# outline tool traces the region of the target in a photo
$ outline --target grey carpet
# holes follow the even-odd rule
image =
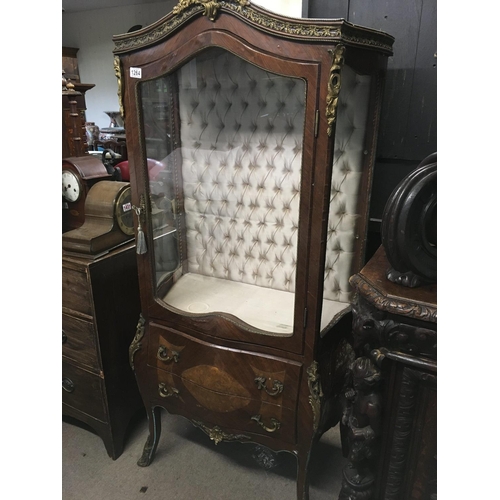
[[[62,500],[273,500],[296,500],[296,460],[290,453],[278,453],[275,467],[268,469],[259,464],[259,449],[253,444],[222,442],[216,446],[205,434],[183,418],[162,412],[162,432],[155,459],[149,467],[139,467],[136,463],[141,454],[147,435],[147,420],[145,416],[132,425],[122,454],[115,462],[108,457],[101,439],[89,430],[65,419],[62,423]],[[337,427],[324,434],[316,447],[310,466],[310,500],[335,500],[340,492],[342,469],[346,462],[341,453],[340,439]]]

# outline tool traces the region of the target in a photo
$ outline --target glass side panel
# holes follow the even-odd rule
[[[349,307],[352,295],[349,279],[357,270],[352,269],[355,250],[357,222],[360,215],[358,211],[358,201],[361,182],[363,165],[371,80],[370,75],[360,75],[347,65],[343,65],[341,91],[337,108],[337,117],[331,187],[325,262],[324,289],[321,329],[325,329],[335,318],[344,313]]]
[[[306,89],[305,81],[267,72],[222,49],[210,48],[199,54],[174,73],[141,83],[143,126],[148,163],[154,234],[154,258],[157,298],[181,313],[194,314],[225,313],[239,319],[250,328],[265,334],[289,336],[293,331],[298,222]]]

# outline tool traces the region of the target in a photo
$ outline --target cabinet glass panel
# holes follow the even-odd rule
[[[334,155],[332,172],[325,265],[323,303],[321,325],[322,330],[341,314],[348,310],[352,295],[349,279],[354,272],[353,263],[357,238],[357,222],[360,216],[358,211],[360,186],[365,152],[365,144],[371,80],[371,76],[357,74],[350,66],[344,65],[342,72],[342,89],[337,108]]]
[[[156,278],[156,297],[174,311],[189,315],[222,313],[242,321],[244,326],[265,334],[289,336],[293,331],[297,245],[306,87],[305,80],[275,74],[265,71],[222,49],[210,47],[171,74],[141,83],[142,115],[148,165],[154,239],[153,255]]]

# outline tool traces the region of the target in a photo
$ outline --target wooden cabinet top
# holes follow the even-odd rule
[[[384,248],[381,246],[372,258],[359,273],[351,277],[350,282],[358,294],[380,310],[419,320],[437,323],[437,284],[432,284],[414,288],[408,288],[392,282],[386,278],[387,271],[391,268],[387,259]]]

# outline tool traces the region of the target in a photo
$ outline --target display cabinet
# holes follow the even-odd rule
[[[393,38],[381,32],[353,25],[343,20],[301,20],[277,16],[246,1],[199,1],[180,1],[173,11],[152,25],[132,33],[115,36],[115,61],[125,122],[135,220],[142,312],[129,355],[149,417],[149,433],[139,465],[150,465],[160,438],[160,409],[187,417],[216,443],[225,440],[260,443],[272,449],[293,453],[298,459],[297,498],[308,498],[307,466],[313,445],[341,417],[341,389],[351,353],[344,337],[350,332],[352,294],[348,278],[362,267],[373,164],[387,57],[391,54]]]

